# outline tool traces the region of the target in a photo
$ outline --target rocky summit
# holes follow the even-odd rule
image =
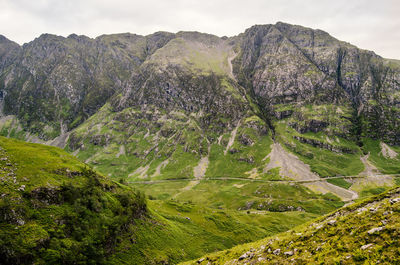
[[[349,138],[372,137],[392,143],[399,143],[399,63],[395,60],[384,59],[372,52],[359,49],[351,44],[337,40],[325,32],[279,22],[274,25],[255,25],[240,35],[228,38],[193,32],[166,33],[159,32],[146,36],[131,34],[102,35],[94,39],[73,34],[66,38],[48,34],[44,34],[22,47],[2,36],[0,40],[0,85],[4,115],[16,115],[24,129],[43,139],[50,139],[74,129],[85,121],[107,103],[111,104],[113,112],[120,112],[126,108],[145,109],[156,108],[160,111],[180,111],[186,114],[198,114],[201,129],[218,132],[222,127],[233,128],[238,120],[253,112],[260,116],[267,124],[269,129],[274,130],[274,121],[290,117],[294,120],[290,126],[301,132],[320,131]],[[308,106],[332,105],[342,110],[336,115],[338,126],[323,113],[318,113],[321,118],[314,120],[305,118],[300,108]],[[216,129],[210,128],[217,118],[227,118]]]
[[[0,199],[4,215],[1,224],[30,230],[25,225],[35,223],[36,241],[15,251],[7,247],[0,248],[0,256],[11,262],[32,263],[60,262],[69,253],[75,253],[75,262],[167,264],[198,258],[206,253],[225,249],[284,231],[318,216],[325,215],[345,205],[380,193],[400,183],[400,61],[385,58],[335,38],[323,31],[280,22],[273,25],[255,25],[237,36],[222,37],[196,32],[158,32],[145,36],[128,33],[104,35],[94,38],[72,34],[67,37],[45,34],[22,46],[0,35],[0,136],[55,146],[64,150],[33,146],[28,150],[48,150],[47,160],[54,154],[65,163],[86,163],[90,168],[71,166],[55,167],[47,170],[47,162],[25,157],[23,143],[0,137],[0,151],[4,153],[0,171],[2,178],[7,180]],[[77,227],[77,221],[66,223],[67,216],[59,212],[65,208],[72,213],[78,206],[88,214],[81,218],[99,220],[93,231],[106,227],[111,232],[100,239],[89,234],[80,237],[73,233]],[[45,181],[35,185],[24,179],[26,171],[18,171],[7,154],[15,154],[13,160],[29,164]],[[293,248],[284,249],[280,244],[272,253],[260,253],[259,258],[268,260],[272,257],[301,257]],[[126,219],[114,222],[125,206],[137,203],[146,207],[135,213],[135,206]],[[56,208],[58,219],[46,226],[41,212]],[[75,204],[68,196],[69,189],[84,191],[81,205]],[[80,181],[96,180],[95,193],[87,184],[73,187],[69,184],[75,177]],[[7,239],[7,233],[0,234],[0,245],[19,245]],[[245,258],[231,257],[237,261],[256,260],[250,249]],[[14,194],[23,211],[18,212],[14,203],[7,194]],[[38,200],[41,208],[30,213],[28,205],[36,205]],[[144,191],[148,200],[146,205],[142,193],[136,190]],[[199,245],[189,244],[193,236]],[[35,193],[38,188],[45,201]],[[117,233],[119,241],[110,240]],[[67,252],[62,252],[62,244],[66,245]],[[127,237],[134,230],[136,237]],[[103,246],[95,251],[93,246]],[[107,206],[115,210],[107,212]]]

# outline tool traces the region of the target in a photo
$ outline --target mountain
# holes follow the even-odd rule
[[[285,104],[286,110],[292,112],[292,127],[302,133],[309,131],[323,131],[330,134],[359,139],[361,136],[377,138],[393,143],[399,143],[398,121],[399,115],[398,109],[399,99],[399,70],[398,65],[384,59],[369,51],[361,50],[350,44],[338,41],[325,32],[281,23],[274,25],[256,26],[249,29],[244,33],[240,56],[235,59],[235,73],[239,78],[239,83],[252,91],[264,110],[269,111],[269,116],[278,110],[281,104]],[[314,113],[321,117],[316,120],[318,125],[309,127],[312,120],[306,117],[301,117],[302,111],[298,109],[308,105],[321,106],[332,104],[341,108],[344,115],[336,115],[338,120],[328,121],[329,115],[320,111]],[[328,113],[333,110],[326,107]],[[278,111],[277,116],[282,114]]]
[[[7,54],[1,59],[9,63],[2,63],[1,74],[1,89],[4,94],[4,113],[17,115],[24,127],[44,139],[50,139],[73,128],[94,113],[117,91],[122,89],[127,79],[155,49],[163,45],[169,39],[172,34],[159,32],[146,37],[129,34],[122,34],[115,36],[100,36],[94,40],[84,36],[71,35],[67,38],[46,34],[21,47],[13,45],[12,57]],[[11,43],[3,38],[2,49],[10,49]]]
[[[157,33],[145,36],[127,33],[100,36],[94,39],[73,34],[67,37],[44,34],[22,47],[2,36],[0,40],[0,136],[57,146],[89,165],[107,179],[145,192],[150,199],[147,203],[155,217],[169,224],[176,239],[170,239],[166,230],[150,231],[144,222],[142,233],[153,235],[138,245],[145,246],[140,254],[126,254],[144,261],[174,263],[286,230],[313,217],[324,215],[353,201],[378,194],[398,184],[400,169],[400,63],[396,60],[386,59],[337,39],[322,31],[279,22],[273,25],[255,25],[237,36],[219,37],[199,32]],[[199,247],[189,244],[190,235],[198,234]]]
[[[296,117],[300,107],[309,104],[320,106],[331,103],[341,108],[345,115],[351,115],[351,120],[338,117],[338,121],[328,121],[321,112],[318,129],[332,134],[358,138],[362,136],[381,138],[389,143],[399,143],[398,111],[399,103],[398,85],[399,81],[399,64],[394,60],[386,60],[369,51],[361,50],[350,44],[337,40],[325,32],[279,22],[274,25],[259,25],[251,27],[242,34],[231,38],[223,38],[195,32],[181,32],[176,34],[161,32],[146,36],[127,34],[104,35],[93,39],[72,34],[66,38],[45,34],[21,47],[1,36],[1,89],[4,95],[4,113],[18,115],[25,129],[38,134],[40,138],[49,139],[74,128],[96,112],[112,97],[115,110],[146,104],[165,109],[178,109],[188,112],[215,111],[203,102],[220,107],[215,109],[222,115],[223,110],[233,116],[230,122],[234,125],[240,111],[242,117],[247,111],[244,105],[231,114],[228,104],[242,105],[232,99],[220,105],[218,88],[212,91],[202,86],[202,82],[209,84],[217,83],[226,89],[220,92],[236,95],[236,100],[242,92],[249,96],[259,107],[269,127],[273,128],[273,121],[281,117],[280,104],[287,105],[286,113],[292,112]],[[294,119],[292,127],[301,132],[309,131],[310,120],[305,117],[299,117]],[[210,98],[211,91],[215,97]]]
[[[208,190],[204,195],[218,207],[264,209],[271,208],[263,197],[270,195],[274,185],[283,185],[283,192],[290,190],[288,183],[268,183],[272,180],[295,180],[317,193],[330,193],[344,201],[352,200],[378,186],[390,186],[394,184],[393,174],[400,173],[399,152],[399,90],[400,70],[397,60],[389,60],[336,39],[325,32],[279,22],[274,25],[255,25],[236,37],[224,38],[198,32],[156,33],[146,36],[127,34],[102,35],[94,39],[72,34],[66,38],[45,34],[21,47],[3,37],[1,43],[0,89],[2,97],[3,115],[0,120],[1,134],[10,137],[55,145],[64,148],[103,173],[117,180],[122,178],[158,198],[183,198],[197,202],[202,201],[192,190]],[[208,188],[214,185],[211,180],[229,182],[229,196],[239,196],[238,204],[232,205],[226,197],[221,202],[216,191]],[[274,198],[273,208],[297,208],[302,201]],[[266,181],[267,187],[254,196],[257,188],[236,188],[248,185],[251,179]],[[182,180],[178,182],[157,182],[161,180]],[[359,176],[368,176],[365,180],[359,182]]]
[[[319,263],[334,264],[338,263],[345,264],[358,264],[373,263],[395,264],[399,263],[399,243],[396,239],[399,233],[400,205],[400,189],[396,188],[382,194],[344,208],[290,231],[253,243],[236,247],[222,252],[208,255],[195,261],[184,263],[185,264],[311,264]]]

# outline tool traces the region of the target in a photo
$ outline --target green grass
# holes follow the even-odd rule
[[[290,231],[252,243],[242,245],[225,251],[209,254],[200,259],[182,264],[252,264],[262,260],[261,264],[286,264],[289,259],[297,264],[375,264],[379,263],[396,264],[400,262],[399,255],[400,242],[396,239],[399,232],[398,223],[400,219],[400,203],[390,204],[388,198],[398,198],[399,187],[379,195],[348,206],[338,210],[337,214],[333,213],[297,227]],[[368,233],[372,228],[383,227],[383,230],[373,233]],[[245,253],[253,254],[239,262],[238,258]],[[362,209],[372,202],[377,202],[364,210]],[[280,249],[280,254],[272,254],[276,249]],[[294,251],[290,256],[283,253],[289,251]],[[363,249],[367,244],[372,244],[367,248]],[[369,208],[375,208],[372,212]],[[332,221],[331,225],[327,221]]]
[[[173,264],[179,261],[191,259],[198,257],[206,253],[231,247],[235,245],[251,241],[289,229],[298,224],[316,217],[313,214],[297,212],[282,213],[250,214],[233,211],[209,209],[189,202],[181,203],[174,201],[149,201],[149,206],[152,215],[159,223],[154,224],[148,223],[142,223],[135,232],[136,240],[135,244],[145,257],[150,258],[147,264],[159,264],[167,260]],[[136,260],[137,264],[142,264],[147,260]]]
[[[5,263],[29,263],[44,264],[65,262],[70,263],[103,263],[110,257],[109,253],[119,246],[118,238],[134,229],[132,221],[145,216],[146,206],[144,195],[129,188],[122,186],[107,179],[88,168],[61,149],[37,144],[30,144],[15,140],[0,137],[0,144],[1,168],[0,175],[2,179],[0,191],[3,195],[0,199],[0,255]]]
[[[278,183],[267,183],[238,180],[205,180],[188,190],[182,190],[189,182],[174,182],[151,184],[131,184],[136,188],[145,191],[145,193],[154,198],[164,200],[173,198],[181,202],[191,201],[196,204],[210,207],[218,209],[239,210],[243,211],[252,210],[257,210],[275,212],[288,212],[300,210],[315,214],[324,214],[337,208],[342,206],[343,204],[337,197],[317,194],[312,192],[308,189],[301,185],[293,185]]]
[[[17,117],[13,116],[7,116],[0,119],[0,136],[8,137],[23,140],[26,138],[27,134],[22,128],[22,127]]]
[[[213,144],[211,147],[210,162],[206,173],[206,177],[235,177],[244,178],[249,177],[250,173],[246,173],[255,168],[262,170],[267,162],[262,160],[268,155],[271,150],[270,145],[273,143],[270,135],[259,136],[254,134],[249,128],[239,128],[235,141],[230,149],[234,149],[235,153],[228,152],[224,156],[225,146],[223,145]],[[237,141],[240,134],[245,134],[254,140],[254,145],[250,146],[244,146]]]
[[[360,160],[361,152],[359,148],[353,143],[341,138],[338,138],[340,142],[337,146],[344,148],[355,150],[355,153],[338,153],[322,148],[312,146],[312,145],[303,143],[292,137],[295,135],[300,135],[303,137],[310,138],[319,139],[323,142],[327,142],[322,140],[323,136],[321,133],[316,134],[310,133],[301,135],[291,128],[284,123],[278,123],[276,129],[279,134],[279,140],[283,143],[285,148],[295,154],[301,160],[305,163],[310,165],[311,170],[319,174],[320,176],[325,177],[340,175],[347,176],[353,176],[358,174],[363,171],[364,166]]]
[[[207,142],[194,117],[189,117],[182,112],[163,113],[157,110],[153,111],[158,119],[158,123],[150,123],[145,114],[131,108],[127,108],[120,112],[113,112],[110,105],[106,104],[102,109],[76,129],[71,135],[68,148],[70,152],[79,148],[77,156],[81,161],[85,161],[104,174],[118,180],[122,178],[130,181],[135,180],[191,178],[193,177],[193,169],[207,150]],[[153,176],[158,165],[168,158],[168,163],[163,166],[159,176]],[[147,166],[148,170],[142,174],[133,174],[138,168]],[[125,150],[124,154],[119,154],[121,144]],[[76,146],[75,141],[81,145]],[[130,118],[134,116],[134,121]]]
[[[388,189],[384,187],[375,187],[373,188],[368,188],[361,191],[360,196],[362,198],[364,198],[369,197],[373,195],[377,195],[382,193]]]
[[[347,181],[343,178],[337,178],[335,179],[328,179],[327,182],[338,186],[343,188],[348,189],[353,185]]]
[[[182,33],[179,37],[172,40],[163,47],[157,50],[150,59],[145,62],[149,64],[156,64],[162,66],[166,66],[167,64],[180,65],[194,72],[202,74],[207,74],[211,72],[221,75],[225,75],[229,72],[229,68],[227,60],[230,49],[227,45],[220,45],[222,44],[220,39],[213,36],[209,37],[209,35],[200,33]]]
[[[199,203],[179,197],[179,201],[175,200],[145,200],[143,194],[98,174],[61,149],[37,144],[31,144],[6,138],[0,137],[1,157],[7,160],[0,160],[2,182],[0,192],[5,195],[0,198],[0,254],[8,263],[14,263],[18,260],[29,263],[44,264],[65,262],[72,263],[149,264],[172,263],[195,258],[210,252],[228,248],[290,229],[295,226],[316,217],[319,213],[299,211],[247,213],[247,210],[209,208],[206,203]],[[163,197],[167,186],[174,190],[182,188],[182,183],[174,182],[160,186],[159,196]],[[276,195],[288,187],[272,187],[268,192],[276,191]],[[307,193],[304,188],[294,187],[288,193],[298,192]],[[253,182],[251,190],[260,188]],[[228,203],[230,195],[222,193]],[[15,173],[16,183],[12,177],[8,173]],[[24,184],[24,189],[18,190]],[[246,189],[247,194],[252,192]]]
[[[395,177],[394,180],[395,180],[395,184],[399,186],[400,186],[400,177]]]
[[[84,165],[84,164],[75,159],[69,154],[59,148],[36,144],[32,144],[13,140],[8,138],[0,137],[0,145],[10,156],[10,158],[16,166],[13,170],[17,176],[17,181],[22,184],[26,184],[26,189],[29,190],[33,189],[38,186],[47,185],[59,185],[66,181],[65,173],[67,169],[71,171],[79,171]],[[75,183],[78,184],[84,180],[78,176]]]
[[[370,154],[368,159],[379,169],[379,171],[385,174],[399,174],[400,172],[400,158],[398,155],[396,158],[392,159],[384,157],[381,152],[380,142],[376,140],[368,139],[364,139],[363,142],[363,149],[365,153],[369,153]],[[399,154],[400,152],[400,148],[398,147],[390,146],[390,148],[391,148]]]

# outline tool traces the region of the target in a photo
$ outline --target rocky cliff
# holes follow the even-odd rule
[[[21,47],[3,37],[0,41],[0,100],[3,111],[0,121],[2,135],[29,140],[50,140],[60,135],[52,144],[64,147],[106,174],[131,180],[160,178],[229,177],[250,176],[260,178],[265,172],[272,139],[297,156],[320,176],[357,175],[363,171],[365,166],[360,157],[369,153],[381,172],[398,173],[397,157],[385,158],[379,148],[380,144],[398,145],[400,141],[400,67],[398,61],[385,59],[370,51],[361,50],[350,44],[336,39],[325,32],[279,22],[274,25],[257,25],[234,37],[219,37],[198,32],[156,33],[146,36],[127,34],[104,35],[93,39],[83,36],[71,35],[67,38],[46,34]],[[201,161],[208,161],[201,174],[195,172]]]
[[[311,120],[300,126],[298,124],[308,119],[303,117],[299,106],[332,104],[348,109],[351,122],[339,131],[348,138],[357,138],[361,135],[385,140],[394,144],[399,142],[399,108],[400,100],[399,87],[400,73],[397,62],[384,59],[372,52],[359,49],[351,44],[337,40],[325,32],[279,22],[274,25],[261,25],[253,26],[238,36],[230,38],[219,38],[215,36],[193,32],[181,32],[177,34],[161,32],[146,36],[129,34],[104,35],[93,39],[72,34],[68,38],[46,34],[21,47],[1,36],[0,44],[0,88],[4,102],[4,113],[17,115],[25,129],[38,134],[40,138],[47,139],[53,138],[78,126],[112,98],[113,106],[119,110],[128,106],[156,106],[166,110],[177,109],[187,112],[196,112],[200,110],[211,115],[209,119],[217,115],[234,115],[232,123],[249,108],[260,114],[272,129],[275,117],[281,117],[279,107],[284,104],[290,107],[297,123],[294,127],[299,131],[314,130],[327,130],[332,123],[321,117],[322,122],[314,129],[306,128],[314,126]],[[238,109],[229,107],[238,105],[237,100],[246,96],[256,103],[258,110],[253,109],[248,102],[241,102]],[[231,91],[218,91],[222,83],[228,86]],[[230,99],[229,92],[237,97]]]

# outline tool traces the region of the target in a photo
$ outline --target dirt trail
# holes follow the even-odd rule
[[[125,155],[126,154],[125,150],[125,146],[124,145],[120,145],[119,151],[116,155],[116,158],[118,158],[122,155]]]
[[[0,117],[3,117],[4,115],[3,111],[4,105],[4,100],[2,99],[0,99]],[[229,59],[228,60],[229,62]]]
[[[223,135],[220,135],[218,138],[218,143],[220,146],[221,142],[221,141],[223,137]]]
[[[393,177],[389,175],[383,175],[372,163],[368,161],[369,155],[368,153],[367,155],[360,157],[361,162],[364,164],[365,169],[360,174],[359,172],[359,176],[363,176],[366,178],[362,179],[354,179],[352,180],[353,186],[352,184],[351,189],[356,190],[361,190],[363,186],[373,185],[382,186],[391,186],[394,184]]]
[[[237,55],[234,51],[232,55],[228,57],[229,73],[230,77],[236,81],[237,81],[236,77],[234,76],[233,71],[232,61]]]
[[[233,144],[236,137],[237,131],[240,126],[241,121],[239,119],[239,121],[234,129],[231,133],[231,135],[225,150],[224,151],[224,155],[226,155],[229,149]]]
[[[374,176],[378,174],[380,174],[379,170],[372,164],[368,161],[369,155],[368,153],[367,155],[360,157],[361,162],[363,163],[365,168],[364,171],[359,174],[359,175]]]
[[[175,198],[184,191],[190,190],[191,189],[197,185],[198,185],[205,175],[206,171],[208,167],[209,161],[209,156],[211,149],[211,145],[209,145],[208,148],[208,154],[200,159],[200,160],[197,166],[193,168],[193,171],[195,179],[190,181],[184,188],[182,188],[180,192],[177,193],[172,197]]]
[[[145,139],[150,135],[150,131],[148,128],[147,131],[143,138],[144,139]]]
[[[391,149],[388,145],[383,142],[380,143],[381,151],[382,155],[386,158],[388,158],[393,159],[397,157],[398,153]]]
[[[155,177],[160,175],[161,173],[161,169],[165,167],[169,162],[168,158],[167,160],[165,160],[159,164],[156,168],[156,169],[155,173],[150,177]]]
[[[197,166],[193,168],[194,172],[194,175],[195,179],[202,179],[204,176],[209,163],[209,159],[208,155],[203,157],[202,157]]]
[[[71,132],[67,132],[67,133],[62,134],[49,142],[48,143],[49,145],[54,146],[61,148],[65,148],[69,139],[70,133]]]
[[[202,181],[224,181],[228,180],[243,181],[249,182],[270,183],[282,183],[287,184],[294,183],[298,183],[302,184],[319,182],[324,181],[331,179],[340,179],[344,178],[351,179],[366,179],[366,176],[337,176],[333,177],[327,177],[322,179],[314,180],[271,180],[247,178],[229,177],[218,177],[212,178],[214,177],[203,178]],[[163,179],[159,180],[139,181],[128,181],[128,183],[133,184],[154,184],[170,182],[189,182],[194,179],[178,178],[180,179]],[[400,177],[400,174],[393,174],[391,175],[377,175],[380,176]]]
[[[138,175],[139,178],[147,178],[147,172],[149,168],[149,165],[147,165],[143,167],[141,166],[138,168],[132,173],[128,175],[129,177],[133,176]]]
[[[324,194],[330,192],[338,196],[344,201],[348,201],[356,199],[359,196],[356,192],[339,187],[335,185],[329,183],[322,179],[315,173],[311,171],[310,166],[304,163],[300,160],[294,155],[284,150],[282,146],[278,143],[274,143],[272,146],[272,151],[268,156],[271,160],[263,171],[267,171],[271,169],[276,167],[280,167],[280,175],[288,177],[298,181],[314,181],[311,183],[302,184],[313,190]]]
[[[80,151],[80,148],[77,149],[71,154],[76,157]],[[85,163],[86,163],[86,162],[85,161]]]

